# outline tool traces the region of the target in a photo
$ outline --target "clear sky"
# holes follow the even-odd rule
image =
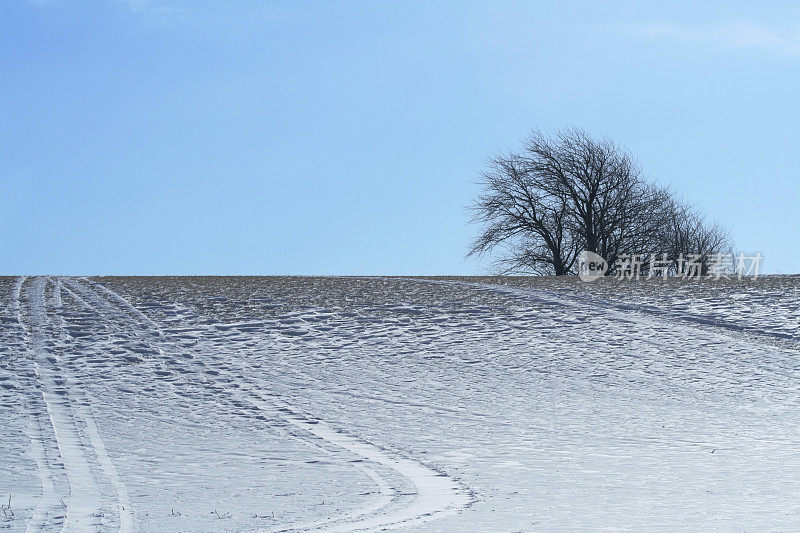
[[[730,227],[739,250],[763,253],[768,273],[800,273],[800,7],[793,3],[499,2],[398,2],[122,1],[2,0],[0,12],[0,273],[105,274],[464,274],[485,272],[489,264],[463,258],[476,227],[469,225],[465,208],[476,193],[476,175],[493,152],[515,148],[531,128],[553,129],[573,125],[626,144],[652,179],[674,186],[699,209]]]

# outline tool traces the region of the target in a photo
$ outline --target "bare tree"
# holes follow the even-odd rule
[[[516,154],[496,156],[490,160],[488,170],[483,173],[481,182],[484,191],[473,206],[473,221],[486,224],[484,230],[471,246],[470,255],[480,255],[502,246],[508,251],[498,260],[497,265],[502,273],[534,272],[540,274],[564,275],[572,270],[581,244],[575,241],[568,225],[572,224],[568,199],[561,191],[548,192],[546,182],[532,169],[526,159]]]
[[[707,226],[697,213],[678,199],[671,190],[651,184],[643,178],[640,169],[628,151],[608,139],[594,139],[580,129],[570,128],[549,136],[533,130],[520,152],[494,156],[482,176],[483,191],[473,204],[473,221],[483,224],[483,230],[474,242],[468,255],[482,255],[491,251],[502,250],[496,266],[503,273],[528,273],[564,275],[575,271],[577,257],[582,249],[601,254],[612,266],[623,254],[645,256],[667,254],[669,258],[691,253],[713,254],[731,246],[728,235],[717,225]]]
[[[640,171],[630,155],[626,151],[607,139],[595,140],[581,130],[572,128],[557,133],[551,138],[535,130],[524,144],[524,157],[533,173],[539,176],[544,190],[549,194],[565,198],[568,206],[573,230],[584,249],[600,254],[609,260],[615,259],[620,242],[626,242],[635,237],[631,232],[636,230],[635,223],[642,208],[640,204],[648,199],[641,185]]]
[[[686,259],[692,256],[700,256],[701,274],[708,271],[708,259],[712,256],[718,254],[729,254],[734,251],[729,232],[717,223],[708,224],[704,217],[692,206],[679,199],[673,192],[662,188],[663,195],[658,216],[654,217],[660,225],[652,234],[654,238],[649,244],[650,250],[665,254],[670,258],[677,259],[681,257]],[[677,274],[677,263],[671,271]]]

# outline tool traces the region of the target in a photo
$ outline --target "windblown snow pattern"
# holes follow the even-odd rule
[[[451,532],[625,529],[800,530],[800,277],[774,276],[754,280],[632,281],[605,279],[590,284],[567,278],[61,277],[0,277],[0,527],[15,531],[380,531],[390,529]]]

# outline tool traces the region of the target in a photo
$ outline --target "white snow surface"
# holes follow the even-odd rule
[[[0,528],[15,531],[420,531],[665,530],[800,530],[800,278],[787,276],[715,281],[600,281],[589,284],[567,278],[61,277],[0,277]]]

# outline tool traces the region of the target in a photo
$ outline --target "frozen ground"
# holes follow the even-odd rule
[[[79,278],[8,278],[0,278],[0,527],[14,530],[233,531],[333,530],[506,531],[601,529],[800,530],[800,277],[777,277],[738,282],[596,282],[534,278]]]

